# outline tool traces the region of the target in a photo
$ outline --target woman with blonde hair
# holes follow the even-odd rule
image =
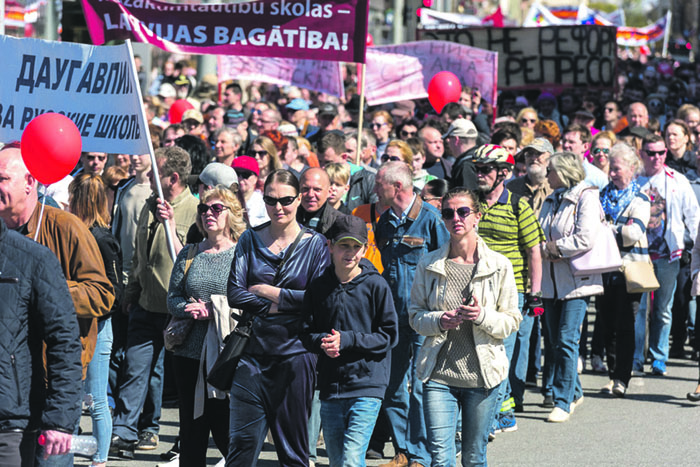
[[[106,190],[102,177],[96,174],[81,173],[69,184],[69,210],[86,225],[94,236],[101,253],[107,275],[114,288],[115,294],[115,302],[109,314],[98,318],[98,331],[94,354],[88,366],[84,384],[85,395],[90,397],[91,402],[88,406],[93,425],[93,435],[97,440],[97,450],[92,459],[92,465],[102,467],[106,466],[112,435],[112,417],[109,411],[107,396],[110,360],[113,340],[111,317],[112,313],[121,307],[120,301],[123,290],[122,277],[122,256],[119,243],[112,234],[109,225],[110,215]]]
[[[225,458],[228,452],[228,439],[229,423],[228,408],[229,402],[226,392],[197,387],[198,375],[205,373],[209,362],[202,361],[202,353],[209,330],[209,322],[214,319],[213,295],[226,296],[228,279],[237,241],[246,228],[241,204],[235,194],[226,187],[220,185],[202,193],[197,210],[196,226],[205,238],[201,243],[187,245],[180,251],[171,275],[167,302],[169,313],[175,317],[195,320],[184,342],[173,350],[173,367],[179,403],[180,437],[180,465],[205,466],[210,431],[218,449]],[[196,413],[198,406],[201,413]]]
[[[402,140],[392,140],[387,144],[385,153],[381,157],[382,165],[389,161],[401,161],[406,163],[413,172],[413,152],[408,144]]]
[[[516,123],[521,127],[528,128],[534,131],[536,124],[540,121],[536,110],[532,107],[525,107],[519,111],[516,118]]]
[[[600,132],[595,135],[591,143],[591,148],[590,152],[593,165],[597,167],[606,174],[608,174],[610,164],[609,157],[611,149],[616,143],[617,139],[615,135],[612,131],[605,130]]]
[[[282,165],[279,159],[276,146],[270,138],[263,136],[258,136],[253,142],[248,152],[248,155],[257,161],[260,170],[257,189],[262,189],[265,183],[267,176],[271,173],[282,168]]]

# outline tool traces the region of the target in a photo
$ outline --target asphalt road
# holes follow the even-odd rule
[[[698,465],[700,454],[700,404],[693,404],[685,399],[686,393],[695,389],[698,378],[698,364],[689,360],[670,360],[666,377],[645,376],[633,378],[626,397],[622,399],[601,395],[598,390],[608,381],[604,375],[584,373],[582,379],[586,399],[567,423],[551,424],[545,422],[549,410],[540,407],[541,397],[535,389],[527,391],[525,402],[525,412],[518,416],[518,428],[516,432],[500,434],[488,447],[488,462],[492,465],[540,466],[544,465],[577,466],[619,465],[628,466],[659,465],[673,466]],[[177,409],[164,409],[159,448],[154,451],[137,451],[135,461],[110,459],[108,466],[151,467],[162,463],[158,455],[170,448],[178,429]],[[264,467],[278,466],[273,447],[267,443],[257,465]],[[220,458],[212,443],[209,452],[208,465],[215,465]],[[88,433],[91,428],[89,417],[83,416],[82,427]],[[87,460],[76,459],[76,465],[90,465]],[[391,456],[391,445],[386,445],[385,456]],[[388,461],[368,461],[371,467]],[[327,465],[327,459],[321,458],[316,465]],[[319,454],[325,454],[324,448],[319,448]]]

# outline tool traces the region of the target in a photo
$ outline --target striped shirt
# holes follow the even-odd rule
[[[491,249],[506,256],[512,262],[518,292],[525,293],[527,251],[545,240],[543,232],[530,206],[524,197],[518,198],[518,206],[517,219],[513,208],[514,196],[509,190],[505,189],[495,204],[486,208],[478,227],[479,235]]]

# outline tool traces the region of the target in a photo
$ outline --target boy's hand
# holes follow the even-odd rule
[[[322,339],[321,349],[331,358],[336,358],[339,356],[340,346],[340,333],[333,328],[332,332]]]

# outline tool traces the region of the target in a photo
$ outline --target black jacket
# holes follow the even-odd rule
[[[49,249],[7,228],[0,218],[0,432],[34,429],[51,429],[72,433],[79,420],[82,382],[81,347],[77,317],[67,283],[57,258]],[[46,386],[42,354],[42,339],[46,344],[47,373],[48,387]]]
[[[474,154],[479,146],[475,146],[461,154],[453,166],[452,171],[452,176],[450,182],[450,188],[462,187],[474,191],[476,191],[478,187],[476,174],[472,160]]]
[[[398,321],[390,289],[386,281],[369,261],[363,258],[360,263],[363,272],[348,283],[340,284],[332,264],[327,268],[323,275],[312,281],[304,297],[304,329],[302,333],[302,341],[307,349],[320,355],[317,365],[318,383],[321,399],[365,397],[375,397],[383,399],[389,380],[391,365],[391,349],[398,343]],[[340,355],[336,358],[330,358],[321,349],[321,340],[333,329],[340,332]]]
[[[304,226],[321,234],[326,236],[338,217],[345,216],[345,215],[334,208],[327,203],[326,201],[319,210],[313,213],[308,212],[300,205],[297,211],[297,221]]]
[[[376,174],[366,169],[361,169],[354,173],[350,178],[349,183],[350,187],[347,194],[345,203],[349,211],[351,212],[357,207],[364,204],[369,204],[377,201],[377,195],[373,192]]]
[[[121,248],[119,243],[109,228],[99,227],[96,226],[89,229],[95,239],[101,254],[104,264],[107,277],[114,288],[115,294],[115,300],[109,314],[101,316],[100,320],[104,320],[113,313],[121,309],[121,305],[124,288],[122,280],[123,276],[123,262]]]

